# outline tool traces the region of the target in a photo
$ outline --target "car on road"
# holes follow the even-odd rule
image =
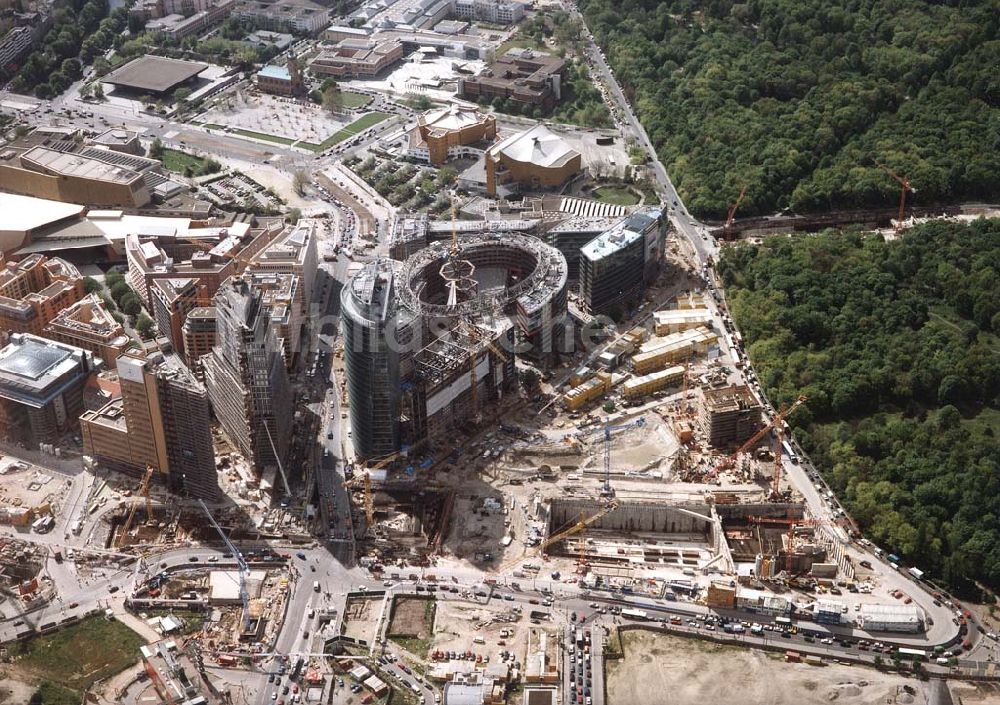
[[[301,560],[306,560],[306,555],[302,552],[297,552],[295,556]]]
[[[79,606],[79,603],[74,601],[69,604],[69,608],[75,608]]]
[[[194,563],[192,562],[197,562],[199,561],[199,557],[195,556],[192,556],[188,558],[188,561]]]
[[[120,587],[116,585],[113,585],[109,587],[109,593],[113,594],[119,591]]]
[[[212,563],[216,563],[220,560],[218,556],[211,556],[208,560],[208,562]]]

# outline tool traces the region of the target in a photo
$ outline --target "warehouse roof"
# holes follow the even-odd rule
[[[31,162],[50,172],[61,176],[82,178],[120,184],[129,184],[142,178],[141,174],[129,168],[112,164],[78,153],[71,153],[40,147],[34,147],[21,155],[22,162]]]
[[[134,60],[105,76],[103,82],[136,90],[164,93],[196,76],[209,67],[207,64],[149,55],[145,55]]]

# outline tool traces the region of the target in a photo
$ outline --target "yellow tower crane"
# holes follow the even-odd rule
[[[138,494],[144,498],[147,515],[147,523],[153,522],[153,508],[149,493],[149,484],[155,469],[148,464],[146,470],[141,480]],[[119,533],[115,543],[117,548],[122,546],[132,526],[139,503],[134,501],[131,505],[126,521]]]

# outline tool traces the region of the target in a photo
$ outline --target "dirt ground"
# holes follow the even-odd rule
[[[395,602],[388,634],[390,636],[411,636],[425,638],[431,635],[433,628],[434,600],[424,598],[398,597]]]
[[[625,659],[607,661],[608,702],[612,704],[661,705],[664,693],[671,693],[671,705],[698,705],[724,702],[728,705],[816,705],[834,702],[850,705],[873,705],[887,703],[926,703],[925,686],[918,680],[868,669],[837,665],[816,666],[786,663],[778,654],[721,645],[644,631],[631,631],[625,638]],[[904,685],[914,689],[916,694],[905,692]]]
[[[353,598],[346,603],[343,617],[344,627],[344,635],[354,638],[362,639],[369,642],[374,638],[376,623],[382,603],[382,598]]]
[[[436,624],[434,638],[431,646],[432,650],[470,651],[487,655],[492,659],[497,657],[501,649],[520,652],[525,650],[528,627],[531,626],[526,613],[521,619],[508,609],[491,609],[464,604],[439,601],[437,607]],[[513,635],[504,639],[506,646],[499,646],[500,632],[504,629],[513,630]],[[486,644],[476,644],[472,641],[477,637],[482,637]],[[511,618],[515,621],[504,621]]]
[[[11,679],[9,675],[5,673],[0,673],[0,705],[23,705],[27,703],[36,689],[36,686],[17,680]]]
[[[955,702],[971,705],[1000,705],[1000,686],[992,683],[986,683],[980,684],[972,683],[952,682],[950,686],[951,693]]]

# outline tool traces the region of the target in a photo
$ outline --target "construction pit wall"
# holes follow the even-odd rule
[[[552,554],[579,557],[582,552],[594,572],[600,574],[604,568],[615,574],[614,567],[626,567],[647,571],[680,571],[690,575],[692,571],[730,573],[736,570],[725,537],[721,518],[711,504],[694,502],[683,505],[620,501],[618,507],[588,526],[585,531],[569,538],[549,550]],[[555,499],[550,500],[546,535],[553,535],[585,518],[597,515],[606,505],[598,499]]]

